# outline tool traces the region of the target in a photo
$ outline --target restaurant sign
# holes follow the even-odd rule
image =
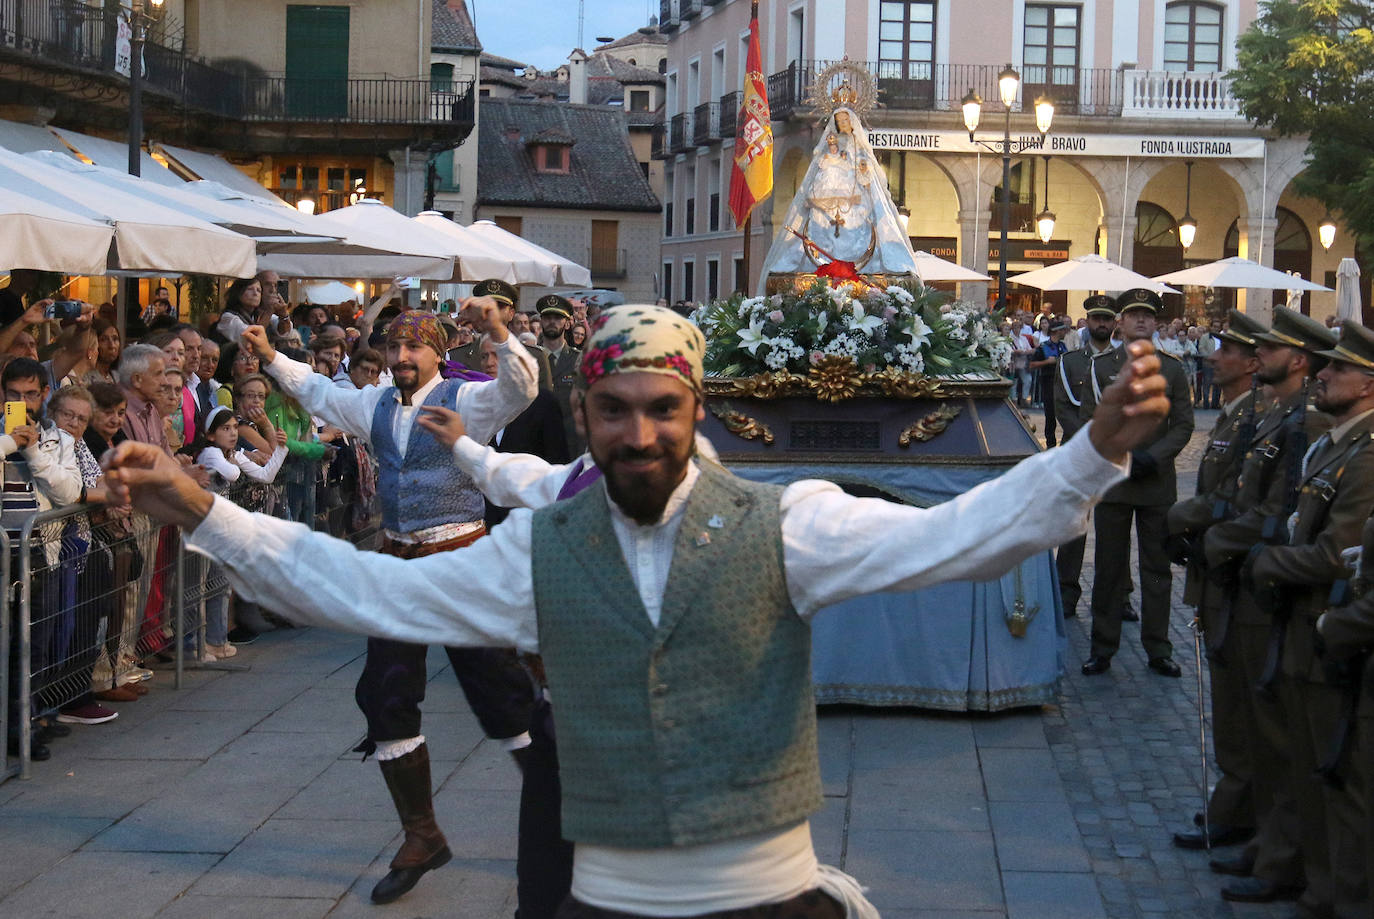
[[[1112,157],[1162,157],[1259,159],[1264,156],[1265,140],[1253,137],[1206,137],[1179,135],[1061,134],[1052,132],[1044,136],[1033,133],[1012,136],[1014,142],[1022,151],[1054,155]],[[971,153],[989,151],[969,139],[966,131],[950,130],[882,130],[869,131],[870,144],[875,149],[928,152]]]

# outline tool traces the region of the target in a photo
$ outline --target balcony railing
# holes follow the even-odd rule
[[[681,113],[672,117],[670,124],[670,132],[669,149],[671,153],[680,153],[692,148],[693,122],[692,113]]]
[[[164,96],[185,107],[233,119],[252,121],[325,121],[358,124],[472,124],[475,116],[473,81],[459,79],[439,90],[427,79],[354,78],[316,79],[258,75],[215,67],[187,57],[183,52],[149,41],[144,47],[145,87],[150,96]],[[121,80],[115,61],[118,19],[100,7],[73,0],[0,0],[0,53],[17,54],[50,63],[96,71]]]
[[[613,278],[624,278],[627,274],[627,250],[622,248],[600,248],[594,247],[589,249],[588,258],[588,267],[592,277]]]
[[[737,120],[742,98],[742,91],[735,91],[721,97],[719,104],[719,131],[721,139],[733,138],[737,131]]]
[[[350,205],[350,191],[309,190],[293,188],[274,187],[268,190],[288,203],[294,206],[302,199],[310,199],[316,202],[315,212],[322,213]]]
[[[651,136],[651,158],[664,159],[668,154],[667,149],[668,145],[667,140],[669,127],[668,123],[660,121],[654,124]]]
[[[1230,81],[1222,74],[1210,73],[1131,70],[1124,72],[1123,115],[1149,117],[1163,115],[1182,118],[1220,119],[1242,118],[1239,101],[1232,95]]]
[[[661,31],[672,32],[680,27],[680,7],[683,0],[660,0],[660,13],[659,18]]]
[[[1040,94],[1052,99],[1059,114],[1111,117],[1242,119],[1228,80],[1222,74],[1029,66],[1021,68],[1023,79],[1017,105],[1018,111],[1027,111]],[[891,110],[959,112],[962,97],[971,89],[998,107],[998,65],[901,63],[882,61],[863,64],[875,78],[880,104]],[[807,101],[817,74],[832,61],[815,60],[796,62],[768,77],[769,102],[773,119],[782,121],[807,108]]]
[[[687,20],[699,17],[701,15],[703,5],[702,0],[679,0],[680,9],[679,13],[681,20]]]
[[[719,120],[719,103],[709,102],[696,106],[693,115],[693,144],[698,147],[705,146],[712,141],[720,139]]]

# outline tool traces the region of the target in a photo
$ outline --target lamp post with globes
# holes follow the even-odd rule
[[[130,29],[129,93],[128,160],[127,174],[134,176],[141,175],[141,151],[143,139],[142,88],[143,78],[143,52],[149,28],[156,21],[165,0],[133,0],[127,10]],[[125,281],[123,293],[118,299],[116,319],[121,335],[125,334],[128,304],[137,304],[138,280],[134,277]]]
[[[998,306],[1004,308],[1007,304],[1007,240],[1010,222],[1010,163],[1012,155],[1019,155],[1032,148],[1043,148],[1045,136],[1050,128],[1055,108],[1051,100],[1044,96],[1038,97],[1034,105],[1036,125],[1040,138],[1013,139],[1010,130],[1010,117],[1020,86],[1020,74],[1009,63],[999,74],[999,94],[1005,110],[1003,138],[990,141],[976,139],[974,135],[980,121],[983,99],[971,88],[962,101],[963,118],[971,141],[992,152],[1001,154],[1003,167],[998,285]]]

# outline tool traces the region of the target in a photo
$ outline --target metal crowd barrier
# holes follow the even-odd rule
[[[248,666],[225,661],[201,662],[207,642],[207,622],[216,617],[224,623],[231,591],[225,571],[202,556],[187,551],[181,534],[175,527],[162,527],[140,514],[92,505],[72,505],[35,514],[24,523],[17,545],[0,529],[0,583],[11,586],[10,608],[0,621],[0,725],[7,740],[17,730],[19,756],[9,757],[7,742],[0,782],[14,776],[29,777],[33,716],[57,711],[94,690],[109,689],[129,681],[136,661],[160,651],[173,657],[177,690],[186,667],[243,670]],[[347,490],[329,481],[321,463],[287,461],[273,483],[239,482],[225,491],[223,496],[247,509],[307,523],[313,527],[372,549],[380,532],[376,515],[352,502]]]

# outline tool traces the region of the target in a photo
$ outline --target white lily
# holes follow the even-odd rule
[[[913,315],[906,329],[912,340],[912,347],[929,346],[929,337],[932,333],[932,329],[924,323],[923,319],[918,315]]]
[[[763,331],[764,316],[757,316],[752,319],[748,328],[739,330],[737,334],[741,341],[741,347],[757,357],[757,349],[762,345],[767,343]]]
[[[884,320],[879,316],[866,314],[861,304],[855,302],[852,306],[854,321],[846,323],[853,329],[861,330],[869,336],[884,325]]]

